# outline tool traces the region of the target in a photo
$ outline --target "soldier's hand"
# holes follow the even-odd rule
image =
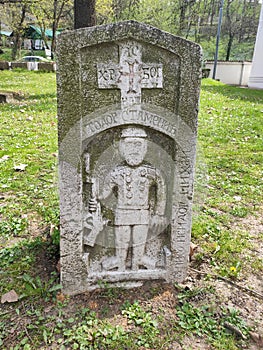
[[[162,232],[165,228],[167,225],[167,219],[163,216],[157,215],[155,215],[151,217],[150,224],[150,228],[152,232],[153,233],[158,234]]]

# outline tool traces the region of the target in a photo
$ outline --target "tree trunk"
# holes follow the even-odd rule
[[[12,60],[16,60],[16,59],[19,54],[21,50],[22,43],[22,39],[23,23],[25,19],[26,9],[26,5],[24,5],[22,6],[21,17],[20,22],[16,30],[14,30],[14,43],[12,49],[12,56],[11,54]]]
[[[39,25],[41,29],[41,33],[43,41],[44,41],[45,47],[45,48],[50,49],[49,44],[48,46],[48,41],[45,33],[46,29],[45,23],[43,19],[41,25]]]
[[[183,0],[181,5],[180,8],[179,26],[179,27],[177,35],[178,33],[178,35],[182,35],[184,28],[185,24],[185,20],[187,5],[184,0]]]
[[[234,36],[233,34],[229,34],[229,38],[227,47],[226,60],[227,61],[231,60],[230,59],[231,50],[233,42]]]
[[[0,46],[2,46],[3,45],[2,40],[2,34],[1,33],[2,27],[1,18],[0,21]]]
[[[54,57],[55,50],[56,44],[56,39],[57,21],[57,10],[58,0],[54,0],[53,5],[54,3],[53,10],[53,14],[52,29],[52,33],[51,50],[51,59],[55,58]]]
[[[95,6],[96,0],[74,0],[74,28],[76,29],[86,27],[94,26],[96,23],[96,17]]]
[[[12,49],[12,56],[11,54],[12,61],[16,60],[17,57],[21,49],[21,33],[20,35],[19,31],[15,31],[17,32],[14,32],[14,37]]]
[[[199,14],[198,18],[197,23],[195,26],[195,33],[194,31],[195,35],[195,42],[199,42],[200,40],[200,29],[201,17]]]
[[[58,28],[59,22],[61,18],[65,4],[65,1],[62,1],[59,9],[59,5],[58,0],[54,0],[53,16],[52,27],[52,32],[51,51],[51,57],[53,60],[56,47],[56,33]]]

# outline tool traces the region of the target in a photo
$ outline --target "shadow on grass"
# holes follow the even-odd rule
[[[49,98],[54,99],[57,97],[56,93],[48,93],[44,94],[34,94],[27,97],[26,100],[34,100],[49,99]]]
[[[246,87],[239,87],[227,85],[217,81],[213,81],[212,79],[204,79],[202,82],[202,90],[215,94],[221,94],[225,96],[230,99],[234,99],[239,100],[251,102],[258,102],[262,103],[263,99],[263,90],[260,90],[250,89]]]
[[[12,95],[13,93],[13,101],[9,103],[6,103],[2,104],[1,108],[5,109],[9,109],[11,104],[12,105],[12,109],[13,111],[20,110],[22,104],[23,105],[29,103],[29,105],[35,104],[37,105],[43,103],[47,104],[47,102],[52,104],[56,103],[57,99],[57,97],[56,93],[37,94],[25,95],[20,94],[15,92],[11,92]]]
[[[47,238],[37,237],[30,241],[24,240],[11,247],[0,249],[0,269],[6,278],[6,281],[2,280],[0,284],[0,295],[6,292],[14,287],[19,295],[26,294],[26,283],[18,283],[25,274],[31,277],[31,283],[35,283],[33,289],[29,291],[26,300],[30,301],[30,297],[35,296],[35,303],[40,304],[44,302],[40,289],[49,284],[50,278],[54,279],[53,283],[59,283],[59,274],[60,270],[59,255],[59,245],[52,242],[52,238],[48,236],[48,231],[42,234]],[[167,301],[174,307],[177,303],[177,299],[178,289],[172,284],[164,283],[164,280],[147,281],[139,288],[126,289],[113,287],[106,283],[102,283],[101,288],[90,292],[86,292],[69,297],[69,308],[72,312],[76,312],[83,307],[87,307],[91,310],[96,312],[99,317],[104,318],[112,317],[117,314],[121,314],[123,305],[137,301],[145,303],[155,300],[156,305],[161,306]],[[37,291],[35,286],[38,277],[42,282]],[[7,290],[5,290],[6,284],[11,282],[8,275],[12,276],[12,282]],[[55,295],[50,293],[50,303]],[[17,265],[15,272],[13,263]],[[5,305],[7,309],[11,307]],[[63,299],[68,297],[63,296]]]

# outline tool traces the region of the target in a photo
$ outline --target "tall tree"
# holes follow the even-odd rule
[[[12,59],[15,60],[17,56],[21,49],[22,43],[22,37],[24,29],[24,24],[26,13],[26,8],[27,10],[26,4],[21,4],[20,20],[19,21],[17,26],[15,26],[15,28],[13,32],[14,39],[13,44],[14,42],[12,49]]]
[[[74,28],[76,29],[90,26],[94,26],[96,23],[96,12],[95,10],[96,0],[74,0]]]
[[[71,8],[73,8],[73,0],[36,0],[32,2],[30,9],[32,13],[36,16],[37,22],[41,29],[42,34],[42,38],[46,43],[45,33],[45,29],[52,28],[51,51],[52,56],[54,55],[56,47],[56,36],[59,25],[61,21],[69,12]]]
[[[222,27],[223,33],[228,39],[227,41],[226,58],[227,61],[230,60],[232,48],[235,39],[239,39],[240,42],[240,37],[244,37],[248,36],[252,33],[256,36],[257,26],[255,22],[255,7],[258,7],[259,4],[257,0],[254,1],[250,0],[226,0],[226,8],[223,25]]]
[[[19,0],[21,1],[13,0],[1,0],[1,4],[3,4],[3,7],[1,15],[2,18],[5,22],[11,29],[13,32],[13,38],[12,43],[13,41],[12,52],[12,60],[15,60],[19,55],[21,50],[22,42],[22,38],[24,31],[26,15],[28,9],[26,0]]]

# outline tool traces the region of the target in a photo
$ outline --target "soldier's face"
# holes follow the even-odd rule
[[[142,163],[143,160],[145,156],[147,149],[147,142],[144,138],[134,137],[126,137],[120,141],[120,152],[121,156],[125,159],[128,165],[132,166],[136,166]]]

